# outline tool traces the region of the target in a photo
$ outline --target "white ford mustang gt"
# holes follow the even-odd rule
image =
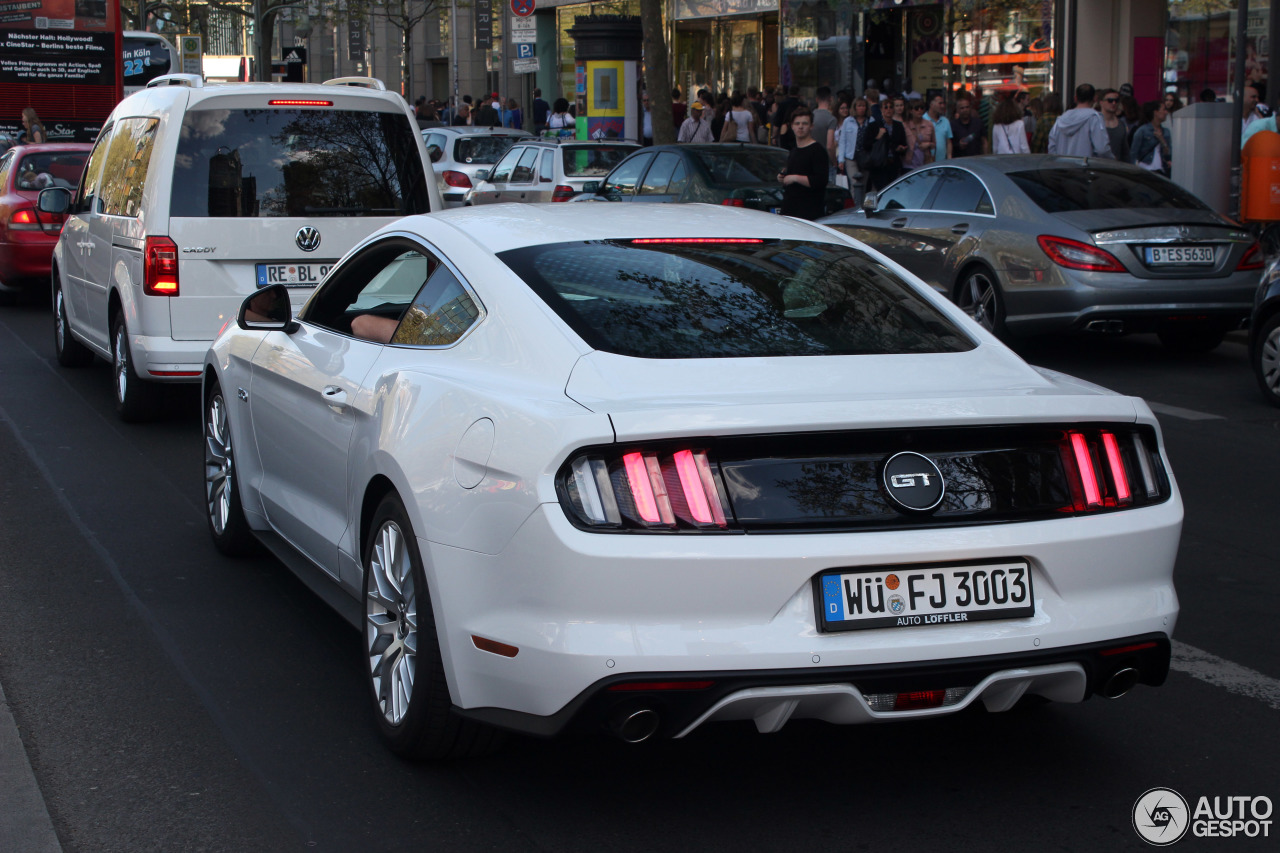
[[[1164,682],[1178,607],[1172,576],[1183,511],[1154,416],[1142,401],[1028,365],[923,283],[863,245],[818,225],[749,211],[701,206],[495,205],[403,219],[366,239],[336,266],[295,318],[282,284],[254,293],[209,351],[203,385],[208,522],[216,546],[234,555],[264,544],[361,630],[371,695],[385,739],[395,752],[427,759],[487,750],[502,729],[544,735],[602,726],[628,741],[683,736],[714,720],[751,720],[766,733],[797,717],[856,723],[948,714],[978,703],[998,712],[1031,695],[1068,703]]]

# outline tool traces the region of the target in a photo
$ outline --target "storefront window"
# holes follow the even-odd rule
[[[1212,90],[1216,97],[1229,98],[1233,85],[1235,52],[1234,47],[1237,25],[1237,2],[1233,0],[1172,0],[1169,5],[1169,26],[1166,40],[1165,87],[1173,86],[1183,103],[1195,101],[1204,89]],[[1245,84],[1258,88],[1260,100],[1267,99],[1269,7],[1256,8],[1251,3],[1248,13],[1245,49]]]
[[[845,0],[782,0],[782,63],[780,84],[786,86],[799,85],[802,98],[813,98],[819,85],[829,86],[833,92],[850,87],[852,83],[851,31],[857,4]]]
[[[947,40],[951,88],[981,89],[984,93],[1001,89],[1027,89],[1034,97],[1053,88],[1054,32],[1054,3],[1040,0],[960,0],[951,7],[950,36]]]

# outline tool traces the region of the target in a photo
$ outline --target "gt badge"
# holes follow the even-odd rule
[[[882,480],[884,491],[896,508],[909,512],[928,512],[934,510],[941,502],[945,493],[945,482],[937,465],[927,457],[914,452],[901,452],[889,458],[883,467]]]

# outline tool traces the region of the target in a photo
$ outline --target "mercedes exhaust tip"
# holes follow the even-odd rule
[[[1129,692],[1139,681],[1140,673],[1136,668],[1126,667],[1115,672],[1106,680],[1099,690],[1100,695],[1110,699],[1120,698]]]
[[[627,743],[640,743],[647,740],[655,734],[658,729],[660,720],[659,715],[652,709],[645,708],[641,709],[627,709],[616,714],[610,724],[610,731],[621,740]]]

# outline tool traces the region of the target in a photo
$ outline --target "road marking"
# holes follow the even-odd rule
[[[1182,672],[1212,685],[1224,688],[1231,692],[1260,700],[1280,711],[1280,681],[1177,641],[1172,641],[1171,669]]]
[[[1155,402],[1148,401],[1148,405],[1152,411],[1157,413],[1194,421],[1226,419],[1222,416],[1183,408]]]

